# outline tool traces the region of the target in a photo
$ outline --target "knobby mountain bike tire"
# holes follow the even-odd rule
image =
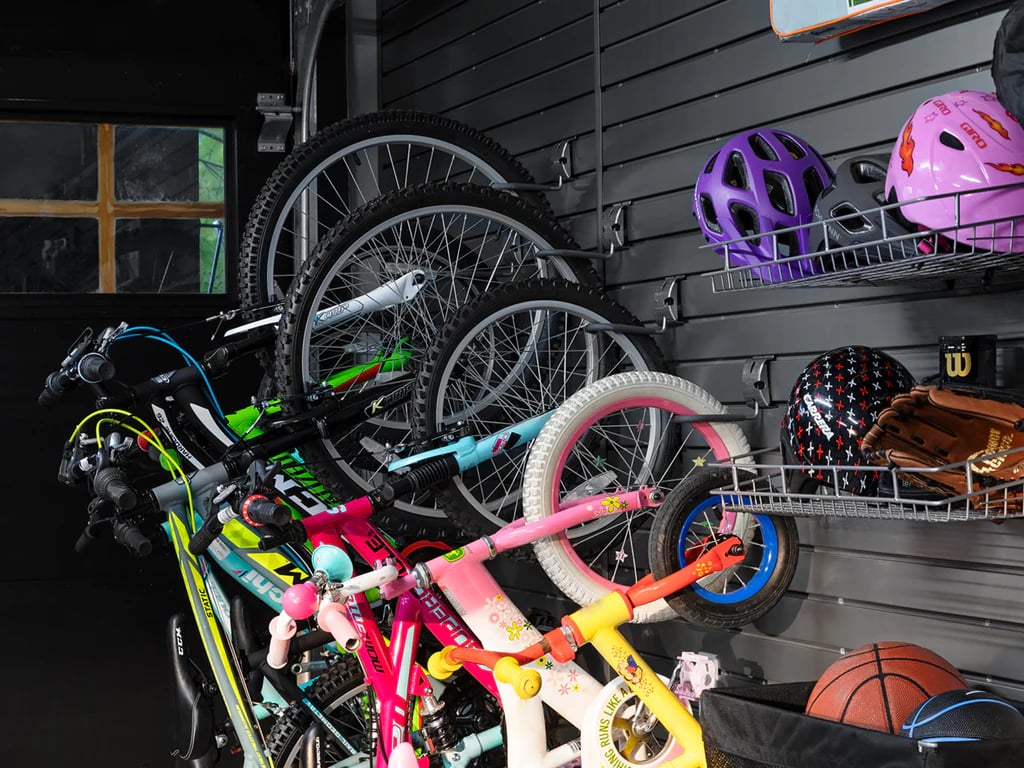
[[[750,449],[746,438],[735,422],[681,421],[676,416],[725,414],[726,408],[702,388],[686,380],[660,372],[640,371],[611,375],[576,393],[558,408],[535,441],[523,475],[523,514],[528,522],[548,517],[570,498],[598,493],[634,490],[642,486],[653,486],[667,493],[706,463],[746,454]],[[650,572],[646,544],[656,507],[620,514],[612,514],[533,543],[538,562],[562,593],[581,606],[589,604],[615,588],[631,585]],[[637,608],[632,622],[662,621],[676,615],[664,599]],[[737,534],[744,538],[748,519],[737,520]]]
[[[342,748],[329,737],[324,739],[325,751],[324,757],[329,759],[328,765],[361,754],[366,754],[365,768],[373,768],[376,745],[374,740],[376,709],[373,691],[366,681],[362,668],[355,656],[342,656],[317,678],[307,693],[310,701],[328,716],[332,723],[350,743],[352,751]],[[292,705],[279,716],[267,738],[267,747],[276,768],[297,768],[302,765],[302,749],[304,737],[313,720],[308,712],[297,705]]]
[[[287,289],[316,243],[348,213],[372,200],[397,189],[431,181],[457,180],[487,185],[492,182],[533,183],[533,177],[517,159],[486,134],[448,117],[409,110],[385,110],[349,118],[324,128],[291,150],[266,181],[250,212],[240,245],[239,292],[241,307],[249,309],[284,300]],[[542,193],[521,192],[522,198],[550,213],[550,205]]]
[[[608,375],[625,371],[665,371],[664,357],[649,336],[621,330],[642,325],[631,312],[595,288],[554,278],[530,280],[486,290],[458,311],[425,354],[414,391],[412,437],[423,440],[452,431],[459,436],[485,437],[556,408],[574,393]],[[495,455],[433,490],[448,518],[470,539],[491,533],[522,515],[522,472],[529,450],[529,443]],[[526,548],[512,552],[529,556],[533,550]],[[617,328],[597,330],[602,325]]]
[[[324,765],[342,764],[356,768],[374,768],[376,752],[375,736],[379,730],[375,697],[355,656],[342,657],[317,679],[309,690],[309,699],[330,717],[332,723],[359,753],[342,748],[329,737],[324,738]],[[501,706],[493,696],[466,674],[460,674],[447,681],[441,698],[456,734],[462,738],[501,723]],[[268,737],[268,748],[276,768],[301,768],[304,738],[313,721],[309,713],[298,705],[292,705],[280,715]],[[474,768],[495,768],[505,765],[505,750],[499,747],[484,754],[468,764]]]
[[[442,327],[469,298],[494,286],[551,275],[575,282],[597,283],[597,274],[588,262],[573,264],[561,258],[537,256],[539,250],[579,247],[556,221],[519,197],[469,183],[445,183],[409,187],[381,197],[355,212],[322,239],[289,293],[279,331],[275,355],[275,381],[285,412],[300,408],[303,398],[335,372],[371,360],[402,345],[406,371],[414,368]],[[394,456],[394,447],[410,440],[409,409],[398,408],[366,421],[353,431],[326,435],[298,448],[310,469],[336,496],[360,495],[380,485]],[[388,308],[365,312],[353,321],[337,326],[318,322],[318,312],[385,285],[416,270],[424,275],[415,297]],[[428,493],[422,499],[400,500],[396,508],[435,519],[445,518]],[[363,448],[359,461],[346,458],[355,444]]]
[[[690,622],[712,629],[729,629],[751,624],[763,616],[783,598],[795,572],[799,554],[799,534],[793,517],[740,512],[746,521],[742,529],[746,558],[735,566],[702,579],[690,587],[668,597],[667,602],[679,616]],[[724,497],[711,494],[713,490],[730,486],[734,483],[731,469],[701,471],[673,489],[658,511],[651,529],[649,554],[652,572],[656,578],[665,577],[701,556],[725,537],[718,533],[723,513],[722,498],[742,504],[742,494]]]

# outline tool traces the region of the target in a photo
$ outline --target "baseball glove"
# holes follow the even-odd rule
[[[872,463],[897,468],[942,468],[932,472],[900,472],[900,477],[913,484],[947,495],[961,495],[990,486],[1024,478],[1024,403],[1003,393],[960,387],[915,386],[911,391],[896,396],[865,435],[861,446],[864,457]],[[1019,501],[1022,492],[1015,488],[1012,495]],[[966,466],[971,468],[971,484],[969,488]],[[1016,451],[1002,456],[991,456],[1004,451]]]

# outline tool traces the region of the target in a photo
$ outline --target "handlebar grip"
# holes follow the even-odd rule
[[[451,658],[449,654],[451,647],[446,647],[434,653],[428,659],[427,667],[429,675],[438,680],[445,680],[457,671],[463,667],[461,662]]]
[[[115,373],[115,368],[112,362],[101,354],[96,352],[89,352],[79,362],[77,368],[79,376],[83,382],[92,384],[108,380],[114,377]]]
[[[216,514],[211,514],[199,529],[189,540],[187,548],[192,555],[199,556],[205,553],[213,542],[221,533],[223,526]]]
[[[290,509],[269,499],[260,493],[247,497],[243,502],[241,508],[241,516],[249,523],[255,525],[273,524],[279,526],[285,526],[292,518]]]
[[[216,375],[225,371],[234,360],[244,354],[267,347],[276,337],[276,330],[273,326],[260,330],[248,337],[235,342],[228,342],[206,353],[203,358],[203,367],[208,373]]]
[[[128,549],[134,554],[141,557],[149,555],[152,551],[153,545],[150,539],[137,527],[131,524],[122,522],[114,525],[114,537],[117,542]]]
[[[113,502],[120,510],[128,510],[134,508],[139,501],[136,492],[126,481],[126,475],[122,470],[116,467],[107,467],[98,471],[94,477],[93,486],[95,492],[100,498]]]
[[[510,684],[521,699],[527,699],[532,698],[540,692],[542,681],[539,672],[533,669],[523,669],[513,657],[504,656],[494,666],[494,676],[498,681]]]
[[[61,396],[71,389],[73,385],[73,381],[68,374],[62,370],[50,373],[47,377],[44,383],[44,388],[38,398],[39,405],[43,407],[48,407],[54,404],[57,400]]]

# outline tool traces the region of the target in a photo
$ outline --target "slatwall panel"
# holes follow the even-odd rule
[[[781,288],[714,294],[706,274],[722,261],[706,248],[689,209],[694,180],[709,155],[737,130],[771,123],[811,141],[836,166],[852,153],[888,151],[905,117],[924,99],[955,88],[993,89],[989,69],[993,38],[1009,2],[961,0],[934,11],[819,45],[781,43],[770,30],[767,0],[602,0],[600,4],[601,130],[595,122],[594,0],[421,2],[383,2],[383,103],[445,113],[485,131],[520,157],[539,179],[552,178],[551,150],[572,137],[575,180],[549,198],[564,224],[586,248],[597,243],[598,141],[603,154],[601,189],[604,206],[628,200],[628,246],[603,265],[608,290],[646,321],[657,317],[652,296],[665,277],[677,275],[681,321],[660,339],[675,369],[738,410],[743,407],[742,364],[750,355],[775,355],[769,371],[773,406],[743,426],[755,447],[776,447],[784,397],[804,365],[823,350],[849,343],[883,347],[920,377],[937,371],[936,337],[943,334],[998,333],[1000,340],[999,370],[1005,384],[1020,386],[1024,318],[1016,285],[997,279],[987,286],[953,282],[857,288]],[[732,632],[706,632],[680,622],[628,629],[638,647],[663,669],[680,648],[716,652],[730,677],[774,681],[813,679],[845,649],[888,638],[920,642],[948,657],[972,679],[1021,699],[1024,691],[1024,522],[935,525],[929,523],[800,519],[801,557],[792,588],[779,606],[755,626]],[[521,570],[498,561],[495,570],[522,603],[558,613],[571,608],[540,575],[524,587]]]

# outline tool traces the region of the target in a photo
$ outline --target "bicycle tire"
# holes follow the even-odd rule
[[[407,147],[406,172],[400,180],[398,170],[393,170],[394,189],[411,185],[408,173],[412,146],[434,154],[447,152],[454,160],[444,171],[444,180],[467,173],[470,181],[479,173],[481,183],[500,182],[533,183],[531,174],[511,153],[484,133],[456,120],[431,113],[408,110],[384,110],[348,118],[323,128],[290,151],[267,179],[250,211],[240,244],[239,297],[242,308],[252,309],[283,300],[295,273],[296,253],[312,251],[321,234],[325,233],[345,214],[356,208],[341,196],[339,178],[351,175],[352,157],[369,166],[370,150],[393,146]],[[300,226],[287,226],[303,191],[315,188],[317,201],[314,232],[306,239]],[[392,190],[390,184],[382,188],[382,177],[376,175],[372,190],[366,183],[356,186],[359,205]],[[521,197],[551,214],[551,207],[543,194],[524,192]],[[416,182],[442,180],[415,175]],[[434,175],[429,171],[440,164],[430,161],[427,175]]]
[[[557,409],[534,442],[523,476],[524,516],[529,522],[546,518],[557,510],[566,488],[575,488],[593,466],[616,475],[604,490],[632,490],[642,485],[654,485],[666,493],[707,462],[750,452],[746,437],[734,422],[698,422],[681,424],[681,435],[675,435],[673,415],[725,414],[725,407],[696,384],[662,372],[640,371],[611,375],[577,392]],[[592,537],[584,527],[541,539],[533,544],[539,564],[564,595],[580,605],[588,605],[611,590],[627,587],[649,572],[645,546],[639,559],[636,547],[628,554],[624,545],[642,537],[654,514],[650,508],[601,518],[606,527]],[[633,623],[660,621],[676,615],[664,599],[635,609]],[[695,450],[691,467],[684,466],[684,454]]]
[[[289,294],[278,333],[275,361],[275,382],[286,414],[296,409],[312,387],[335,371],[352,364],[354,352],[374,355],[400,338],[410,340],[409,365],[415,366],[440,327],[480,287],[552,274],[574,281],[597,284],[597,274],[589,264],[575,267],[562,259],[536,257],[537,249],[578,247],[557,222],[518,197],[478,185],[445,183],[410,187],[385,196],[361,208],[321,240]],[[380,483],[391,460],[390,447],[407,441],[410,434],[409,413],[392,409],[385,418],[367,420],[354,432],[320,437],[298,449],[320,481],[337,497],[368,492]],[[317,311],[386,283],[385,277],[418,268],[429,277],[415,299],[385,310],[369,311],[347,325],[317,331]],[[430,501],[398,500],[396,508],[432,519],[444,519],[444,513]],[[356,439],[366,448],[363,466],[342,459],[341,443]],[[449,234],[457,237],[454,244],[447,241]]]
[[[355,656],[342,656],[318,677],[308,691],[308,699],[322,711],[331,717],[332,723],[355,747],[367,755],[366,768],[374,765],[373,759],[376,748],[374,722],[367,717],[375,717],[374,695]],[[298,768],[301,764],[301,749],[304,735],[313,721],[311,715],[298,705],[292,705],[278,717],[267,738],[267,749],[276,768]],[[333,741],[326,739],[326,749],[335,759],[340,759]]]
[[[793,517],[736,512],[753,520],[755,524],[744,526],[746,555],[742,563],[704,578],[687,588],[668,597],[667,602],[679,616],[689,622],[711,629],[731,629],[754,623],[768,612],[782,599],[795,573],[799,552],[799,534]],[[721,497],[710,495],[713,490],[733,485],[732,470],[710,470],[693,476],[671,491],[658,510],[651,528],[649,557],[654,578],[664,578],[725,538],[717,533],[721,515]]]
[[[641,322],[629,311],[597,289],[557,279],[537,279],[506,285],[479,295],[460,309],[425,353],[413,392],[412,437],[426,440],[460,423],[460,433],[480,437],[499,432],[505,427],[554,409],[573,393],[607,375],[628,370],[667,370],[664,358],[649,336],[613,331],[588,332],[585,327],[598,323],[638,327]],[[521,515],[522,470],[529,448],[525,446],[503,453],[433,488],[448,518],[469,538],[489,535]],[[512,553],[531,556],[530,547]]]

